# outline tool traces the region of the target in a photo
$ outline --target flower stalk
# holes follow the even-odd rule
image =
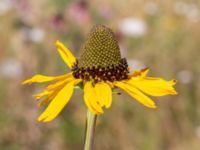
[[[87,113],[87,117],[86,132],[85,141],[84,150],[93,150],[94,143],[94,139],[95,127],[96,123],[97,115],[93,113],[92,113],[89,109]]]

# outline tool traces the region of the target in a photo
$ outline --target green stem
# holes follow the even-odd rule
[[[97,117],[98,116],[94,114],[88,110],[87,115],[87,119],[86,132],[85,143],[84,150],[93,150],[94,138],[95,126]]]

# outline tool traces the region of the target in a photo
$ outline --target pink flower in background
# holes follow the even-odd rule
[[[67,10],[66,15],[69,16],[70,20],[71,20],[75,22],[80,25],[82,25],[88,23],[90,20],[90,16],[88,10],[88,5],[86,1],[82,0],[76,3],[74,3],[70,6],[69,7]]]
[[[33,15],[32,12],[33,11],[31,6],[30,1],[24,0],[12,0],[12,3],[14,7],[15,7],[17,11],[23,18],[27,18]]]
[[[99,11],[99,13],[101,16],[102,17],[107,20],[111,19],[112,18],[114,14],[111,8],[105,5],[104,5],[100,7],[98,11]]]
[[[54,30],[58,30],[61,31],[65,29],[66,28],[65,23],[65,22],[64,18],[62,14],[57,14],[52,17],[50,23],[51,21],[51,26]]]

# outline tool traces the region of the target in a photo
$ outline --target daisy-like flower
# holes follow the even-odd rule
[[[173,87],[177,82],[174,80],[167,81],[161,78],[152,77],[148,77],[147,74],[149,70],[148,68],[134,71],[134,72],[129,74],[129,70],[127,62],[125,58],[121,58],[120,50],[117,42],[112,31],[108,28],[102,25],[95,25],[89,34],[85,44],[83,46],[81,55],[78,61],[69,50],[60,41],[56,41],[56,45],[59,53],[64,61],[71,70],[71,72],[65,74],[60,76],[52,76],[36,75],[29,79],[23,82],[23,84],[31,84],[35,82],[41,83],[42,82],[55,82],[48,86],[40,93],[33,96],[38,100],[41,99],[39,103],[40,106],[44,104],[50,103],[46,110],[39,116],[38,120],[44,122],[48,122],[54,119],[62,110],[66,106],[70,99],[73,93],[75,86],[80,86],[84,91],[84,100],[89,110],[95,114],[99,115],[104,113],[104,107],[109,108],[112,103],[112,90],[115,88],[120,88],[126,92],[136,100],[145,106],[151,108],[156,108],[155,103],[146,95],[154,96],[158,96],[173,95],[177,94]]]

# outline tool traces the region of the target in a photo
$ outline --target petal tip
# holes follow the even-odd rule
[[[40,122],[43,122],[44,118],[40,117],[39,116],[37,120]]]
[[[172,81],[171,79],[172,85],[175,85],[179,82],[177,80],[173,79]]]
[[[47,114],[46,115],[44,111],[38,118],[37,120],[40,122],[42,122],[48,117]]]
[[[58,40],[56,40],[55,44],[56,46],[60,44],[61,42]]]
[[[32,84],[32,82],[28,79],[29,80],[22,81],[21,84],[24,85],[28,84]]]
[[[36,100],[39,100],[41,98],[36,94],[31,96]]]
[[[157,108],[156,104],[152,101],[153,102],[145,105],[145,106],[149,107],[147,108],[156,109]]]
[[[150,107],[153,109],[156,109],[157,107],[158,106],[154,105]]]
[[[176,91],[174,91],[172,95],[178,95],[178,92]]]
[[[143,72],[147,72],[151,69],[148,67],[146,67],[140,70]]]
[[[43,123],[45,123],[49,122],[53,120],[52,118],[47,118],[43,120]]]
[[[37,119],[40,123],[41,122],[46,123],[52,121],[53,119],[48,117],[47,115],[47,117],[41,116]]]

